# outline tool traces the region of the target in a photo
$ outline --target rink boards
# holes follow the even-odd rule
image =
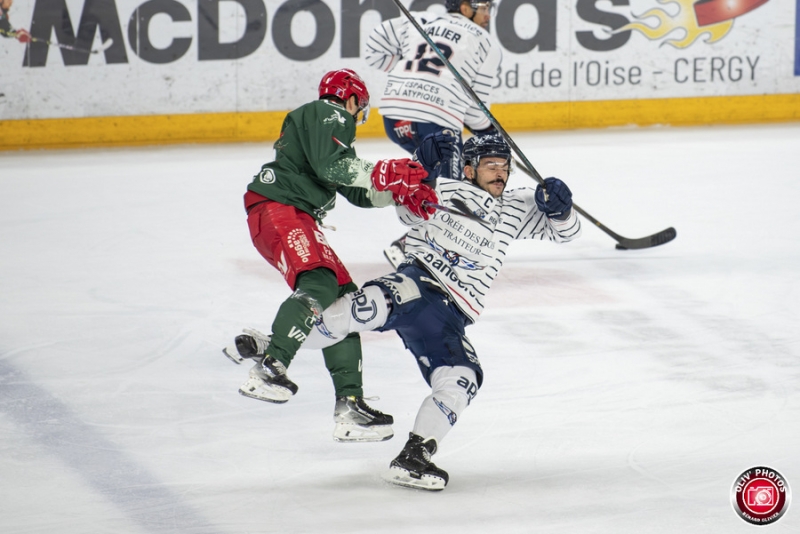
[[[25,46],[10,38],[0,40],[0,149],[275,140],[286,112],[316,97],[318,79],[329,69],[354,68],[366,81],[372,95],[373,112],[368,123],[358,131],[361,138],[383,136],[379,107],[387,76],[368,66],[363,50],[372,27],[401,13],[392,2],[360,2],[353,0],[147,0],[110,0],[100,3],[81,0],[16,0],[8,16],[13,28],[29,28],[36,41]],[[776,0],[708,1],[678,0],[621,0],[612,4],[598,0],[502,0],[489,28],[502,50],[503,60],[495,81],[491,110],[509,132],[624,126],[723,124],[800,120],[800,61],[796,1]],[[407,69],[445,69],[430,49],[405,59]],[[444,10],[430,0],[405,2],[411,10]]]

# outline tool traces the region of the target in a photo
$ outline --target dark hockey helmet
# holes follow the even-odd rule
[[[319,97],[330,96],[334,96],[345,102],[353,95],[357,97],[358,112],[362,113],[361,119],[356,122],[361,125],[367,120],[370,106],[369,102],[370,96],[366,85],[356,72],[350,69],[340,69],[326,73],[320,81],[319,90]]]
[[[509,171],[511,164],[511,151],[510,147],[500,133],[491,133],[489,134],[477,135],[470,138],[464,143],[462,154],[464,165],[469,165],[473,167],[477,167],[482,157],[494,157],[506,159],[509,165]]]

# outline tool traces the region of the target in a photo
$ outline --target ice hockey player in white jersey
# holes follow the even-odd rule
[[[372,30],[366,42],[365,60],[371,66],[390,74],[380,102],[380,110],[388,137],[411,154],[416,150],[425,136],[448,129],[456,135],[458,149],[451,160],[443,162],[438,170],[441,177],[460,178],[461,164],[459,157],[461,146],[461,132],[465,126],[475,133],[488,133],[495,129],[479,108],[470,98],[445,64],[405,16],[387,20]],[[492,0],[444,0],[448,12],[442,16],[432,12],[415,12],[411,14],[448,60],[480,98],[485,106],[490,107],[492,89],[499,71],[501,59],[500,45],[487,31],[493,7]]]
[[[465,126],[476,135],[494,132],[494,127],[467,94],[445,64],[405,16],[384,21],[374,28],[367,39],[365,58],[370,66],[389,73],[388,81],[380,102],[380,109],[387,137],[410,153],[414,153],[427,135],[448,130],[458,138],[452,155],[435,169],[439,177],[460,179],[461,175],[460,155],[462,148],[461,133]],[[447,14],[441,15],[431,12],[415,12],[411,14],[487,107],[491,105],[491,92],[502,61],[501,47],[488,31],[494,5],[491,0],[445,0]],[[404,256],[405,234],[391,243],[383,253],[395,269]]]
[[[479,221],[441,210],[416,216],[404,207],[397,208],[400,220],[410,226],[405,260],[394,273],[368,282],[359,290],[337,300],[325,310],[302,347],[317,349],[335,343],[352,332],[395,330],[415,357],[422,375],[433,391],[422,402],[409,438],[399,455],[391,462],[384,478],[395,484],[428,490],[443,490],[448,481],[449,475],[433,463],[430,457],[476,395],[483,381],[483,373],[475,349],[465,334],[465,327],[475,322],[484,308],[486,294],[502,266],[511,242],[516,239],[534,239],[566,242],[580,236],[580,222],[572,207],[571,192],[565,183],[555,178],[545,179],[545,187],[505,190],[512,160],[509,146],[499,134],[487,134],[469,139],[464,146],[464,181],[439,179],[435,189],[440,203],[452,210],[466,210],[480,217]],[[436,165],[434,159],[455,140],[453,136],[434,134],[426,138],[417,155],[426,170]],[[421,188],[422,200],[435,201],[436,195],[429,188]]]

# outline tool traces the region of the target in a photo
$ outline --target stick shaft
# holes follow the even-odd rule
[[[442,52],[402,3],[398,0],[393,0],[403,14],[426,41],[431,48],[447,67],[468,95],[503,137],[522,163],[521,167],[524,172],[539,183],[544,185],[544,180],[507,132],[497,120],[463,77]],[[573,207],[576,211],[619,243],[626,245],[622,248],[645,248],[649,246],[654,246],[673,240],[676,234],[674,228],[669,228],[646,238],[634,239],[625,238],[614,232],[577,205],[573,203]],[[644,245],[645,241],[652,238],[653,244]]]
[[[618,242],[617,249],[634,249],[647,248],[660,245],[668,242],[672,240],[676,237],[676,233],[675,229],[671,227],[646,237],[633,239],[624,237],[614,232],[577,205],[573,203],[573,208],[576,211],[598,228]],[[521,167],[522,171],[527,174],[529,170]]]
[[[398,0],[392,0],[425,40],[431,48],[443,62],[454,76],[467,94],[502,136],[524,164],[530,172],[531,176],[540,183],[544,183],[543,179],[514,141],[481,100],[469,84],[447,58],[402,3]]]
[[[433,209],[468,218],[484,224],[484,222],[481,218],[474,214],[464,209],[458,209],[427,201],[423,201],[423,206],[433,208]]]
[[[82,52],[96,54],[101,52],[103,50],[97,49],[87,49],[59,43],[36,37],[30,37],[30,42],[41,42],[51,46],[65,49],[78,52]],[[0,33],[9,37],[15,38],[18,30],[12,27],[9,31],[4,30],[0,30]]]

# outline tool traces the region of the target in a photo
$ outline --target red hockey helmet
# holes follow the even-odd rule
[[[365,83],[354,70],[346,69],[338,69],[340,70],[331,71],[324,75],[320,82],[319,89],[319,97],[328,96],[334,96],[345,102],[347,102],[351,96],[355,95],[357,100],[358,112],[363,112],[362,118],[356,122],[362,124],[366,122],[369,112],[369,101],[370,97]]]

